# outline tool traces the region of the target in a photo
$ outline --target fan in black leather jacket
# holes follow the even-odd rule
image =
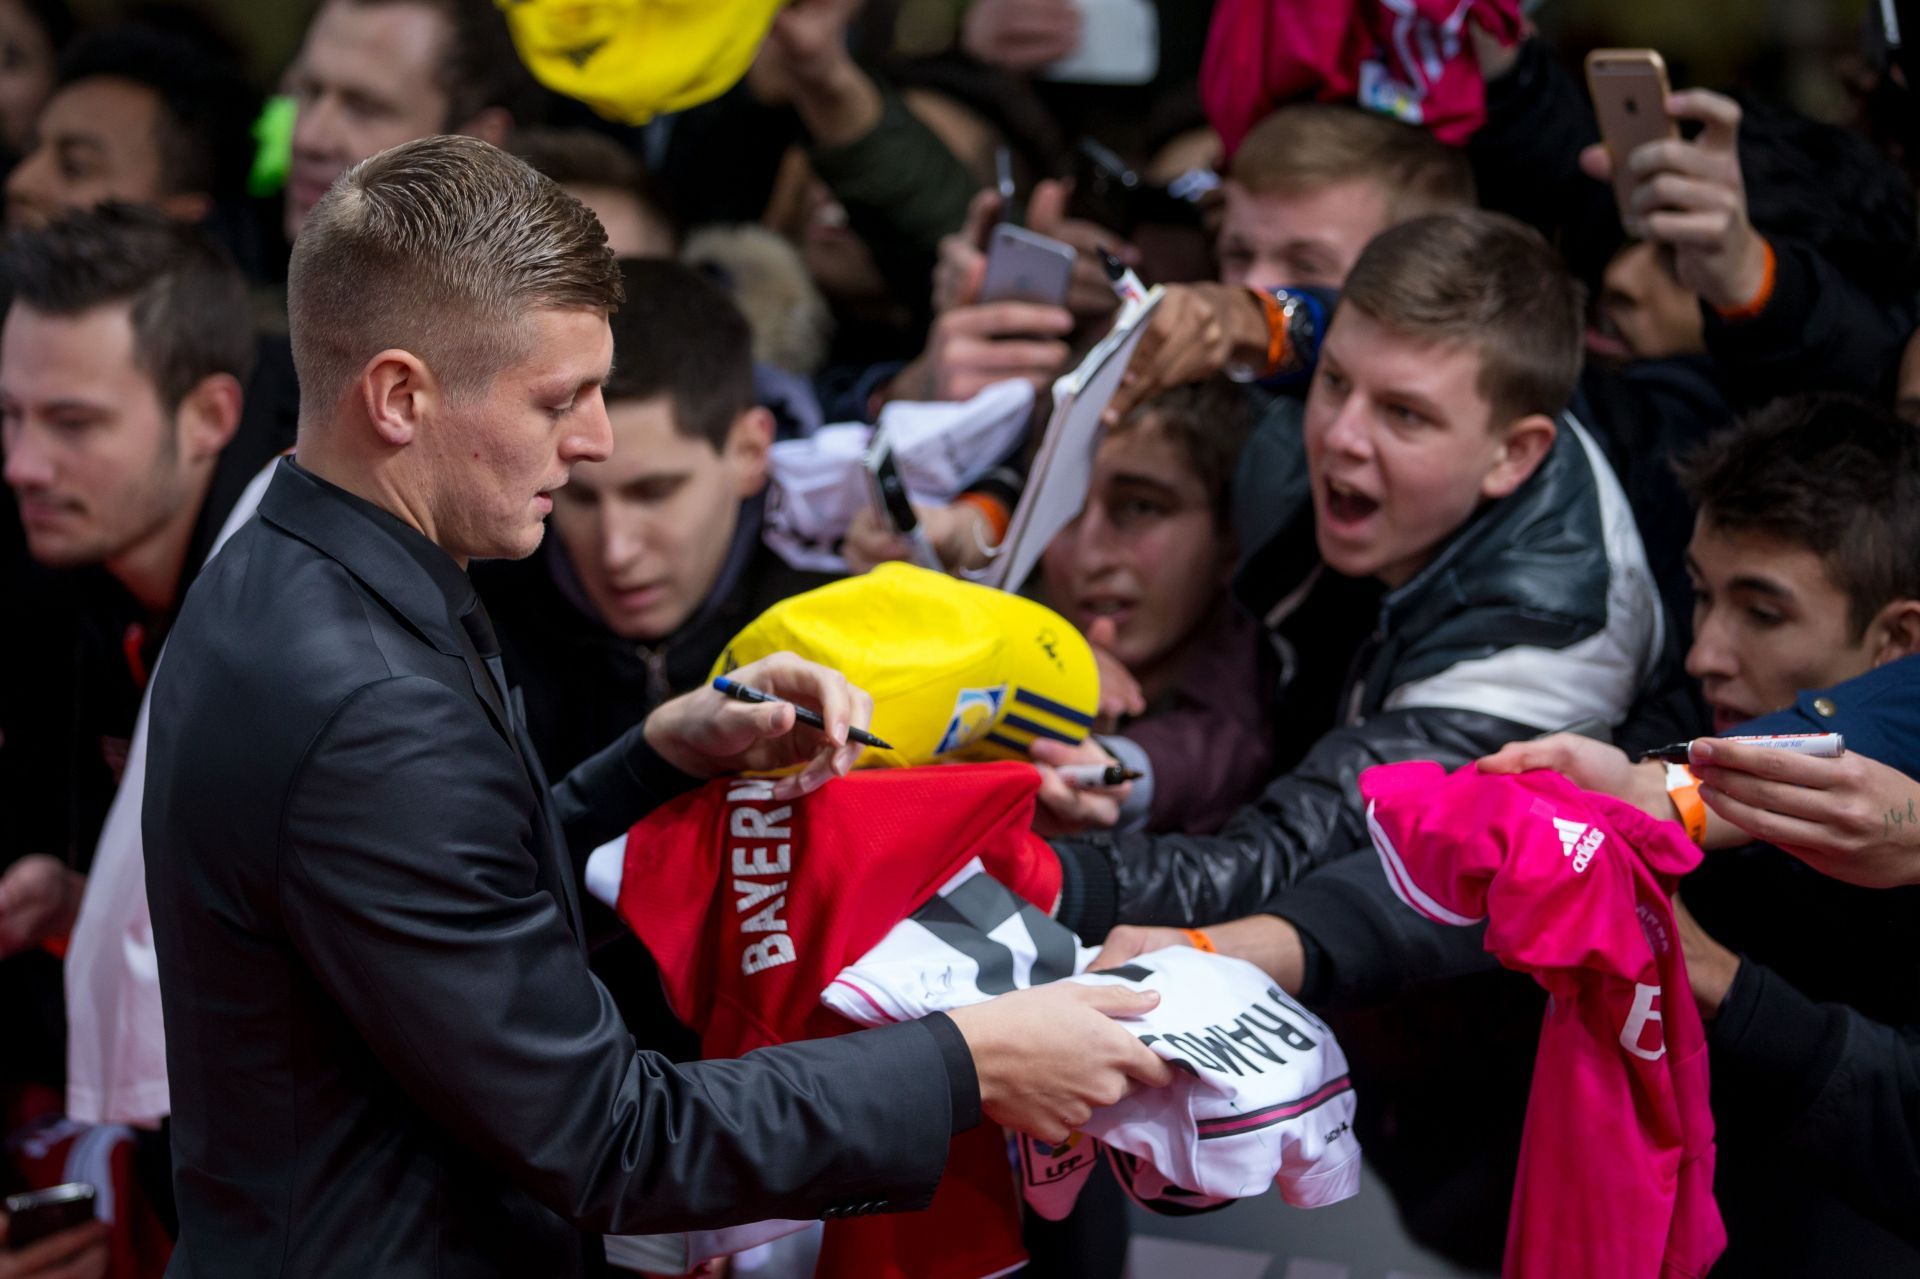
[[[1297,399],[1278,399],[1244,456],[1235,508],[1244,544],[1260,547],[1243,563],[1235,588],[1239,599],[1274,629],[1287,660],[1279,721],[1295,738],[1281,757],[1299,760],[1214,836],[1099,835],[1057,840],[1065,881],[1059,916],[1085,938],[1099,939],[1116,923],[1202,925],[1261,912],[1291,919],[1307,943],[1306,997],[1352,996],[1397,986],[1409,962],[1431,977],[1439,964],[1484,967],[1477,940],[1459,930],[1429,930],[1393,898],[1375,858],[1346,856],[1368,845],[1355,777],[1373,764],[1421,758],[1456,767],[1516,739],[1566,727],[1618,725],[1654,673],[1661,649],[1661,612],[1634,521],[1616,478],[1590,437],[1569,416],[1540,469],[1510,496],[1481,508],[1421,573],[1396,591],[1339,577],[1321,566],[1315,548]]]
[[[1375,1010],[1333,1015],[1363,1103],[1359,1121],[1370,1162],[1394,1194],[1404,1226],[1420,1242],[1468,1266],[1498,1266],[1540,1014],[1540,991],[1523,975],[1494,970],[1477,930],[1432,926],[1394,898],[1367,840],[1356,775],[1373,764],[1422,758],[1457,767],[1512,740],[1567,726],[1617,726],[1661,663],[1662,613],[1634,521],[1616,477],[1588,435],[1569,416],[1539,470],[1512,495],[1483,507],[1417,576],[1395,591],[1328,572],[1317,559],[1297,400],[1279,400],[1243,456],[1235,506],[1242,546],[1260,547],[1241,567],[1235,594],[1274,629],[1287,660],[1278,722],[1294,737],[1280,758],[1297,760],[1215,836],[1107,835],[1056,841],[1065,877],[1059,917],[1091,941],[1118,923],[1200,925],[1266,912],[1290,920],[1303,942],[1305,1000],[1350,1005],[1397,997]],[[1441,988],[1418,982],[1463,977]]]

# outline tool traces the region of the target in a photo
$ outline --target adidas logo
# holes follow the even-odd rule
[[[1594,855],[1605,839],[1605,833],[1585,824],[1554,818],[1553,822],[1563,846],[1563,855],[1571,859],[1573,869],[1576,873],[1585,872]]]

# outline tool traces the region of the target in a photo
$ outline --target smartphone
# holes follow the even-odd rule
[[[1154,79],[1160,64],[1159,17],[1155,5],[1145,0],[1073,0],[1082,17],[1080,44],[1065,57],[1036,71],[1038,78],[1069,83],[1131,85],[1146,84]]]
[[[1603,141],[1613,160],[1615,201],[1624,223],[1633,182],[1626,171],[1626,160],[1639,145],[1680,136],[1664,105],[1670,91],[1664,60],[1652,49],[1597,49],[1588,54],[1585,64],[1587,79]]]
[[[1064,306],[1069,295],[1076,256],[1074,247],[1010,223],[1001,223],[994,228],[989,244],[980,300],[986,302],[1014,300]]]
[[[921,567],[941,571],[944,567],[919,523],[906,483],[901,475],[885,430],[876,430],[864,462],[874,506],[884,522],[906,541],[912,549],[912,560]]]
[[[43,1239],[94,1220],[96,1191],[92,1185],[84,1183],[70,1183],[50,1188],[6,1197],[5,1207],[9,1220],[5,1247],[17,1251]]]

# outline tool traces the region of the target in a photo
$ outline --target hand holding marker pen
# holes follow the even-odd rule
[[[1075,789],[1088,789],[1120,786],[1144,775],[1115,764],[1060,765],[1055,771]],[[714,678],[711,686],[731,699],[751,703],[775,703],[787,700],[770,693],[744,685],[723,676]],[[892,750],[890,743],[856,726],[849,726],[848,737],[855,742],[879,749]],[[817,711],[795,705],[797,720],[825,732],[824,721]]]
[[[1767,749],[1783,751],[1821,758],[1836,758],[1845,752],[1844,736],[1836,733],[1816,734],[1791,734],[1748,736],[1726,736],[1713,739]],[[1648,750],[1641,758],[1684,764],[1689,760],[1692,742],[1698,738]]]
[[[1070,786],[1080,790],[1116,787],[1142,777],[1142,773],[1127,769],[1118,763],[1105,765],[1093,764],[1055,765],[1055,773]]]
[[[713,688],[731,699],[748,703],[778,703],[788,700],[771,693],[744,685],[725,677],[716,677],[712,682]],[[889,743],[856,726],[848,726],[847,735],[851,741],[874,748],[888,750],[892,749]],[[795,704],[796,719],[824,733],[826,728],[823,718],[817,711]]]

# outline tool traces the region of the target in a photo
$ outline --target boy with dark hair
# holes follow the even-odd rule
[[[1298,430],[1266,431],[1240,475],[1258,488],[1235,499],[1279,526],[1243,563],[1236,586],[1244,603],[1276,631],[1284,656],[1282,773],[1215,836],[1099,836],[1055,841],[1066,873],[1060,917],[1084,936],[1103,937],[1115,922],[1198,925],[1264,912],[1217,930],[1216,944],[1255,961],[1311,1002],[1386,990],[1421,968],[1393,930],[1414,931],[1370,853],[1355,777],[1373,763],[1419,758],[1460,765],[1505,743],[1576,723],[1619,724],[1654,668],[1661,646],[1661,615],[1630,510],[1598,447],[1564,411],[1580,369],[1581,293],[1540,235],[1501,215],[1467,211],[1421,218],[1381,233],[1356,262],[1323,343]],[[1418,1236],[1461,1257],[1497,1256],[1511,1176],[1431,1157],[1465,1136],[1449,1130],[1474,1103],[1436,1107],[1433,1087],[1489,1089],[1476,1149],[1518,1132],[1524,1066],[1480,1044],[1489,1069],[1467,1083],[1421,1060],[1419,1071],[1350,1049],[1357,1076],[1369,1074],[1366,1139]],[[1512,988],[1402,1011],[1440,1053],[1448,1037],[1511,1034],[1511,1005],[1530,993]]]
[[[65,653],[40,679],[10,681],[0,713],[0,820],[11,833],[0,845],[83,867],[113,792],[140,692],[180,601],[239,490],[220,479],[239,468],[249,475],[267,459],[258,449],[227,450],[241,422],[242,391],[254,354],[244,281],[230,261],[201,234],[154,211],[109,205],[15,237],[7,245],[6,273],[13,300],[0,333],[0,436],[4,436],[5,478],[18,508],[31,565],[19,566],[22,614],[41,618],[32,631]],[[25,943],[64,933],[72,914],[56,912]],[[71,875],[72,905],[78,902],[78,873]]]
[[[1696,597],[1696,634],[1688,659],[1688,672],[1701,681],[1716,732],[1788,704],[1800,689],[1826,687],[1920,648],[1920,431],[1872,405],[1842,396],[1780,400],[1731,431],[1719,434],[1680,464],[1681,481],[1699,512],[1687,559]],[[1755,666],[1742,658],[1750,632],[1763,632],[1773,660]]]
[[[0,635],[0,880],[0,1041],[0,1082],[32,1081],[57,1089],[69,1081],[61,964],[41,947],[59,947],[73,930],[107,813],[121,785],[144,687],[189,586],[251,477],[273,450],[271,419],[242,415],[243,389],[255,353],[244,282],[237,267],[201,233],[152,209],[109,204],[10,238],[4,280],[13,300],[0,330],[0,452],[4,452],[8,521],[17,505],[24,546],[0,568],[0,589],[14,624]],[[158,1151],[155,1202],[168,1201],[165,1145]]]
[[[604,394],[613,431],[612,455],[605,461],[579,464],[569,485],[554,493],[553,536],[534,558],[485,566],[478,578],[500,633],[509,671],[525,691],[530,732],[547,768],[562,773],[661,702],[700,683],[728,638],[772,603],[831,579],[789,568],[760,539],[773,415],[755,404],[750,335],[746,321],[721,289],[696,271],[668,260],[634,260],[621,264],[628,302],[610,317],[616,358]]]
[[[1804,862],[1779,848],[1756,846],[1713,854],[1685,883],[1677,919],[1694,998],[1707,1025],[1718,1145],[1716,1190],[1730,1239],[1715,1275],[1893,1274],[1920,1268],[1920,1237],[1911,1208],[1920,1192],[1920,998],[1913,981],[1912,938],[1920,917],[1920,887],[1863,888],[1870,871],[1841,854]],[[1860,783],[1871,760],[1913,772],[1910,712],[1920,673],[1920,433],[1871,403],[1823,395],[1781,401],[1717,436],[1684,463],[1684,481],[1701,508],[1688,554],[1696,593],[1696,633],[1687,667],[1702,680],[1717,734],[1841,732],[1848,752],[1837,760],[1813,760],[1829,789],[1857,791],[1847,827],[1879,838],[1905,823],[1910,782],[1867,805]],[[1510,746],[1480,766],[1488,772],[1554,768],[1584,786],[1623,797],[1659,819],[1682,820],[1707,848],[1733,850],[1753,837],[1725,816],[1740,813],[1786,842],[1823,843],[1821,828],[1791,816],[1804,804],[1755,752],[1724,741],[1695,744],[1688,773],[1586,739],[1559,736]],[[1720,766],[1725,755],[1755,770],[1746,779]],[[1738,789],[1744,800],[1729,810],[1726,790]]]
[[[238,70],[185,38],[130,24],[83,37],[61,59],[57,85],[37,121],[28,151],[6,178],[7,222],[13,228],[40,226],[64,212],[115,200],[152,206],[184,221],[199,221],[221,203],[242,197],[254,149],[250,130],[258,100]]]
[[[1099,443],[1085,508],[1051,543],[1041,563],[1045,599],[1122,666],[1139,690],[1138,708],[1099,740],[1114,756],[1148,774],[1133,792],[1125,819],[1151,830],[1212,831],[1266,782],[1273,764],[1270,693],[1278,681],[1277,660],[1262,630],[1227,595],[1237,550],[1230,519],[1229,486],[1253,416],[1243,389],[1222,377],[1169,390],[1127,415]],[[1064,784],[1043,773],[1043,788]]]

